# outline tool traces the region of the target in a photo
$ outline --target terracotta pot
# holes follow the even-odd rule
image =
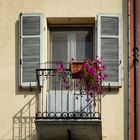
[[[80,78],[80,74],[81,74],[84,62],[73,62],[70,64],[70,68],[72,73],[72,78],[76,79],[79,78]]]

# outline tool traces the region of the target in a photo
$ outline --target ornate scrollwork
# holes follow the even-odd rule
[[[43,112],[41,116],[39,112],[39,115],[37,112],[36,119],[100,119],[101,115],[99,112],[93,112],[95,113],[91,112],[61,112],[63,113],[59,112],[48,112],[50,113],[46,112]]]

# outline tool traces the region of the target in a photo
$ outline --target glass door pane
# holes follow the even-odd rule
[[[69,62],[68,61],[68,33],[66,32],[52,32],[51,37],[52,54],[52,61],[63,61],[65,63]]]
[[[77,31],[76,34],[76,59],[77,61],[81,61],[85,59],[93,59],[93,41],[92,41],[93,39],[92,32],[88,31]]]
[[[58,61],[60,62],[61,60],[64,64],[64,67],[67,68],[68,68],[67,61],[68,63],[68,37],[67,32],[52,32],[51,36],[51,40],[52,54],[52,68],[56,68],[57,66]],[[52,77],[52,89],[54,89],[61,90],[62,86],[63,82],[62,84],[62,80],[61,82],[60,79],[58,79],[55,75],[53,76]]]

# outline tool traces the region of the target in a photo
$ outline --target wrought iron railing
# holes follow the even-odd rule
[[[70,69],[66,69],[61,73],[64,78],[65,76],[65,82],[63,78],[62,78],[58,76],[54,68],[46,67],[48,68],[38,69],[36,70],[37,76],[38,91],[39,99],[37,106],[36,119],[101,119],[101,99],[100,95],[95,94],[91,95],[87,95],[84,91],[82,87],[77,86],[79,82],[79,79],[73,79],[71,73]]]

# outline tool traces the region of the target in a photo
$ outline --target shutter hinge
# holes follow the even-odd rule
[[[22,59],[20,59],[20,65],[22,65]]]
[[[111,91],[111,87],[109,82],[108,87],[108,91]]]
[[[30,90],[32,93],[32,87],[30,82]]]
[[[121,59],[119,65],[121,65],[121,61],[122,63]]]

